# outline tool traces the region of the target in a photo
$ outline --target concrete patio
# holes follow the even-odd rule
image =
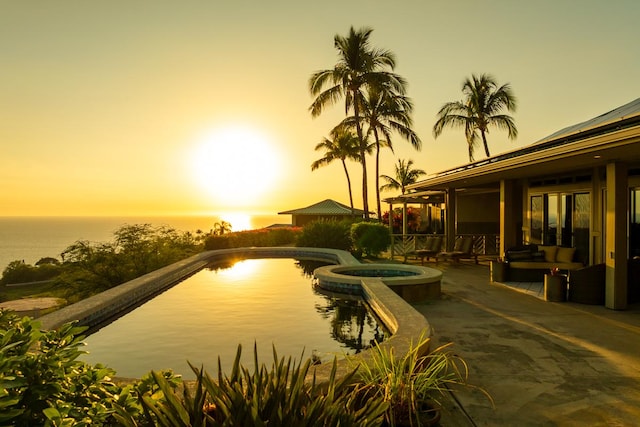
[[[454,350],[469,364],[469,382],[486,390],[493,397],[495,408],[480,391],[469,389],[456,390],[454,398],[446,403],[441,424],[447,426],[629,426],[640,424],[640,307],[635,306],[625,311],[615,311],[599,306],[584,305],[568,302],[546,302],[538,296],[539,288],[528,284],[519,289],[490,282],[488,263],[424,263],[444,270],[441,299],[421,304],[414,304],[415,308],[427,318],[434,330],[433,348],[452,341]]]

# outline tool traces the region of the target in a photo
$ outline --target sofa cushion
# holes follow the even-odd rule
[[[545,260],[545,255],[544,251],[536,251],[531,254],[532,256],[532,260],[537,261],[544,262]]]
[[[558,247],[556,255],[556,261],[558,262],[565,263],[569,263],[573,261],[574,253],[575,255],[576,248]]]
[[[507,253],[507,257],[509,261],[527,260],[531,260],[532,258],[532,252],[528,250],[521,250],[517,251],[508,251]]]
[[[545,262],[555,262],[556,260],[557,246],[538,246],[538,250],[544,252],[545,256]]]
[[[525,261],[517,261],[509,263],[509,268],[522,269],[532,269],[549,270],[549,273],[551,268],[556,267],[562,270],[573,270],[578,269],[584,267],[583,263],[577,262],[564,263],[554,262],[547,262]]]

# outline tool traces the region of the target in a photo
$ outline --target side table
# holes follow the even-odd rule
[[[566,301],[567,295],[567,276],[562,274],[550,275],[552,274],[545,274],[544,279],[544,297],[546,301],[558,302],[562,302]]]

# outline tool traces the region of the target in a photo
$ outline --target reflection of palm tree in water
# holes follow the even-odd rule
[[[357,353],[368,348],[375,343],[381,341],[385,338],[385,333],[369,312],[364,302],[360,299],[353,299],[339,298],[323,295],[327,303],[326,306],[316,305],[316,310],[321,314],[323,318],[330,318],[331,330],[331,337],[336,341],[345,345],[348,349],[353,350]],[[372,338],[365,341],[364,334],[371,335]]]
[[[314,260],[296,260],[295,265],[302,270],[303,275],[308,278],[312,278],[314,274],[314,270],[319,267],[333,264],[330,262]]]

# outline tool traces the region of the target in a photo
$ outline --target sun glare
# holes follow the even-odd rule
[[[225,221],[231,224],[232,230],[234,232],[248,230],[252,229],[252,223],[250,214],[238,213],[225,213],[220,215],[221,220]]]
[[[230,208],[255,205],[266,200],[267,193],[274,190],[274,185],[279,175],[278,158],[274,144],[266,135],[246,126],[235,126],[222,129],[206,134],[198,140],[191,163],[193,175],[196,182],[209,196],[213,197],[220,208]]]

